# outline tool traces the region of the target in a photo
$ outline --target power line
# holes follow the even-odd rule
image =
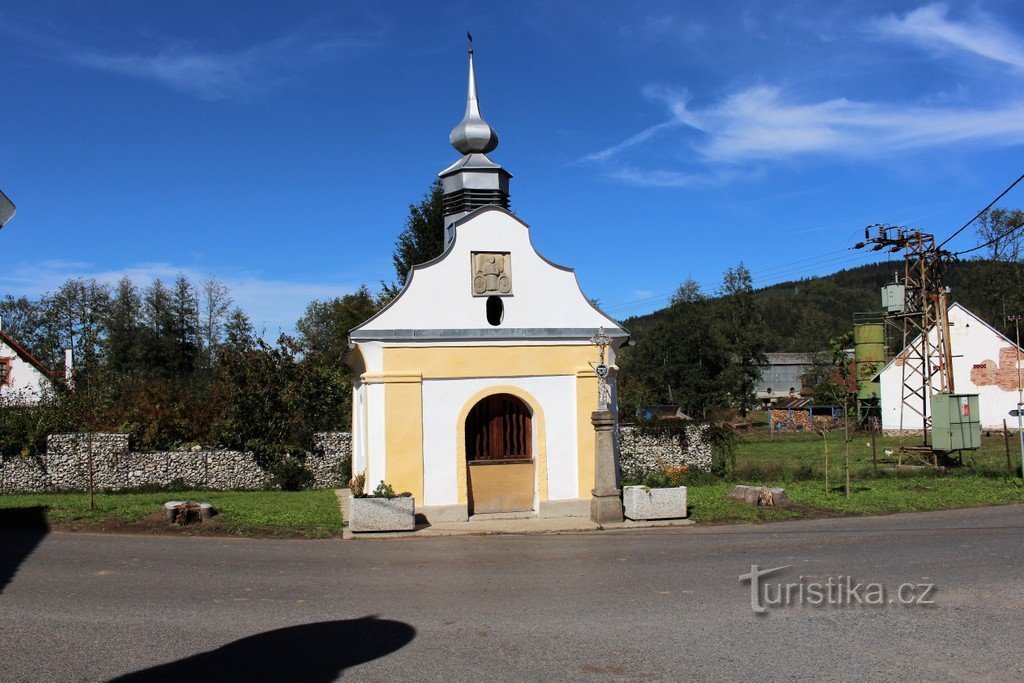
[[[851,260],[845,257],[834,257],[835,254],[841,254],[848,251],[848,249],[840,249],[786,263],[751,271],[752,281],[759,281],[769,277],[774,278],[791,273],[808,272],[830,263]],[[676,290],[672,292],[625,301],[604,307],[606,311],[629,308],[629,309],[641,307],[648,304],[666,300],[672,296]],[[702,289],[709,288],[710,284],[700,283]],[[781,269],[785,269],[777,273],[768,274]],[[806,264],[794,269],[797,264]],[[809,261],[813,263],[805,263]]]
[[[1024,224],[1023,224],[1010,230],[1003,234],[1001,234],[982,244],[971,248],[954,253],[953,256],[959,256],[970,253],[989,246],[1001,240],[1009,237],[1019,230],[1024,228]]]
[[[871,252],[837,259],[829,259],[825,261],[800,268],[751,279],[753,285],[759,288],[764,288],[785,282],[805,274],[812,275],[816,269],[833,261],[838,261],[833,265],[840,265],[851,264],[863,258],[872,256]],[[608,306],[602,308],[607,312],[612,312],[622,315],[631,311],[668,302],[675,293],[673,292]],[[702,290],[709,289],[712,285],[705,283],[698,283]]]
[[[940,248],[958,235],[986,212],[1009,192],[1019,183],[1024,179],[1024,174],[1022,174],[991,202],[945,240],[936,247]]]

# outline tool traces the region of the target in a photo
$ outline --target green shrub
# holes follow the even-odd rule
[[[313,485],[314,477],[312,473],[299,458],[292,456],[285,456],[269,467],[268,471],[271,476],[271,481],[274,486],[285,491],[297,491],[309,488]]]

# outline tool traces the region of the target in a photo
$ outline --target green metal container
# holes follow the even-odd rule
[[[884,323],[863,323],[855,325],[854,332],[855,351],[854,356],[857,374],[857,398],[862,400],[877,399],[880,394],[880,383],[872,380],[885,365]]]
[[[932,431],[932,446],[935,450],[947,452],[965,450],[974,450],[981,447],[981,432],[979,398],[977,394],[960,394],[936,393],[931,396]]]

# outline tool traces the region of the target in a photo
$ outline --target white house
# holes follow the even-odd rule
[[[1009,417],[1009,411],[1016,409],[1018,398],[1018,353],[1024,359],[1024,354],[1013,342],[959,303],[949,306],[950,336],[955,394],[979,394],[980,419],[983,427],[1001,428],[1005,418],[1011,426],[1016,426],[1016,418]],[[904,429],[921,430],[921,416],[902,404],[903,368],[903,352],[888,363],[879,373],[881,394],[882,428],[886,430],[900,430],[901,410]],[[933,344],[937,342],[937,332],[933,327],[929,332],[929,339]],[[933,392],[939,389],[937,376],[933,381]],[[920,345],[920,336],[913,344]]]
[[[49,370],[27,350],[0,329],[0,405],[20,404],[31,405],[38,402],[45,389],[52,386],[52,376]]]
[[[532,511],[540,515],[586,515],[595,483],[593,411],[598,408],[598,379],[592,366],[600,360],[599,350],[590,340],[602,327],[611,340],[606,361],[614,370],[615,352],[629,334],[585,297],[572,270],[546,260],[531,244],[531,227],[507,209],[509,173],[485,156],[497,146],[497,134],[480,116],[471,51],[466,118],[451,132],[451,143],[464,156],[440,175],[444,185],[446,249],[440,257],[413,268],[401,293],[384,310],[351,331],[347,361],[353,368],[353,474],[365,474],[368,491],[384,480],[396,490],[412,492],[419,511],[433,521],[462,519],[481,512]]]

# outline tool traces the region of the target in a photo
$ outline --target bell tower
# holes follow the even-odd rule
[[[451,225],[470,212],[483,206],[494,205],[509,209],[509,181],[512,175],[485,155],[497,148],[498,134],[482,117],[478,100],[473,57],[472,37],[468,50],[469,62],[469,74],[466,110],[463,119],[450,133],[450,144],[464,156],[438,175],[442,179],[445,220],[445,247],[455,238]]]

